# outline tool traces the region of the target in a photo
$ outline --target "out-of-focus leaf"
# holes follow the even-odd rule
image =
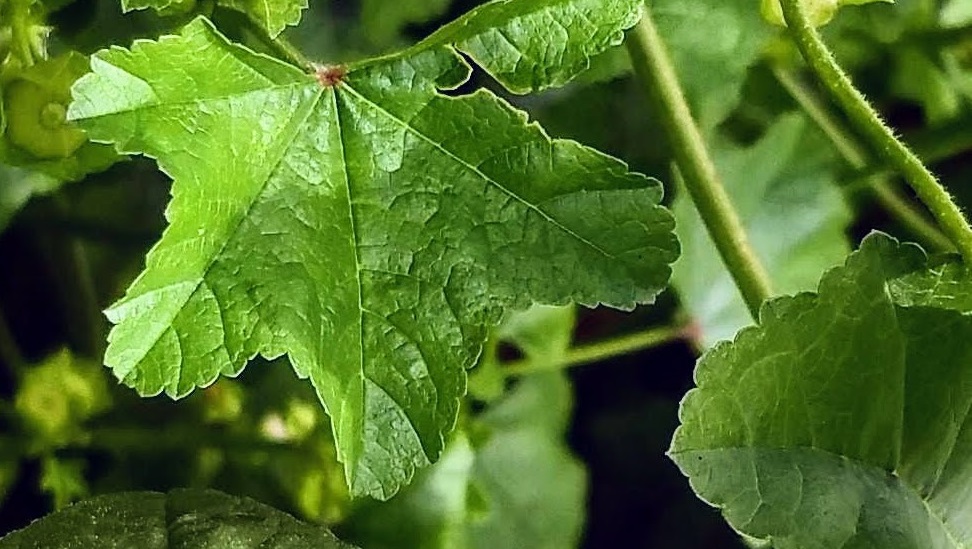
[[[711,129],[728,115],[738,102],[747,68],[759,59],[766,42],[775,31],[761,18],[756,0],[651,0],[652,14],[669,51],[698,123],[705,130]]]
[[[845,233],[851,216],[833,176],[833,151],[818,131],[799,115],[787,115],[774,124],[758,142],[746,149],[724,143],[714,147],[714,157],[727,191],[742,219],[753,246],[769,273],[776,291],[783,294],[812,289],[823,271],[840,262],[850,250]],[[695,209],[685,192],[681,192],[673,205],[683,256],[674,266],[673,283],[684,305],[700,325],[702,345],[709,346],[720,340],[729,338],[742,327],[752,323],[751,317]]]
[[[36,437],[33,442],[39,449],[64,444],[78,432],[85,420],[105,410],[111,403],[108,391],[107,379],[102,368],[96,363],[76,357],[66,349],[52,355],[39,364],[26,369],[14,399],[14,407],[20,418]]]
[[[52,496],[55,509],[61,509],[69,504],[82,498],[88,494],[89,489],[84,476],[84,462],[77,460],[64,460],[53,457],[45,457],[42,462],[40,485],[43,490]]]
[[[237,548],[242,549],[354,549],[340,541],[324,528],[300,522],[286,514],[247,498],[239,498],[209,490],[175,490],[166,494],[151,492],[133,492],[100,496],[68,507],[0,539],[0,549],[26,549],[30,548],[61,549],[107,548],[174,549],[178,548],[217,549]]]
[[[61,187],[62,181],[42,173],[0,164],[0,233],[4,230],[16,214],[27,202],[32,196],[49,194]]]
[[[407,26],[411,24],[425,23],[443,14],[448,8],[453,0],[362,0],[361,5],[361,13],[362,27],[369,41],[381,45],[393,43]]]
[[[891,84],[894,92],[897,96],[913,100],[921,105],[927,121],[931,125],[945,121],[958,114],[962,106],[959,90],[955,88],[949,74],[936,64],[935,60],[924,50],[914,47],[903,47],[895,50],[895,65],[892,73]]]

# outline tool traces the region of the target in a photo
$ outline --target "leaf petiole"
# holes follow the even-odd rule
[[[258,22],[247,12],[245,19],[250,29],[267,47],[271,49],[276,56],[294,65],[304,69],[311,70],[315,69],[315,64],[309,59],[296,47],[283,37],[282,33],[275,37],[270,36],[262,25]]]
[[[629,33],[626,43],[636,76],[642,81],[650,100],[656,108],[671,143],[676,163],[685,180],[685,185],[713,241],[738,288],[753,318],[757,320],[760,304],[772,295],[770,279],[752,247],[746,234],[743,225],[726,192],[707,149],[703,138],[692,116],[668,54],[655,26],[649,8],[645,7],[642,19]]]
[[[880,154],[894,167],[901,172],[967,262],[972,262],[972,228],[961,211],[944,188],[910,149],[898,139],[854,85],[838,64],[811,22],[800,0],[779,0],[791,34],[808,65],[866,139],[871,147]]]

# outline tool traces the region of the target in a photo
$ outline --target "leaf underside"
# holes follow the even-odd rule
[[[523,115],[488,91],[451,99],[436,92],[466,81],[470,69],[450,46],[423,47],[410,54],[353,67],[337,86],[322,86],[314,76],[227,42],[203,19],[186,26],[181,36],[136,42],[131,51],[115,48],[94,55],[91,74],[78,83],[70,113],[95,140],[115,143],[118,150],[149,155],[174,179],[173,198],[165,215],[171,224],[147,258],[146,269],[108,313],[114,326],[105,360],[119,379],[146,395],[163,392],[178,398],[225,375],[237,375],[251,357],[288,355],[298,375],[309,378],[332,418],[339,454],[353,491],[387,499],[421,466],[436,460],[465,388],[465,371],[477,358],[487,329],[505,311],[539,303],[605,304],[625,309],[650,301],[666,284],[678,250],[670,214],[658,204],[663,191],[656,181],[627,171],[626,165],[573,142],[550,139]]]
[[[233,497],[213,490],[175,490],[167,494],[152,492],[129,492],[96,497],[64,509],[0,539],[0,549],[23,549],[40,547],[55,549],[109,547],[155,549],[193,548],[198,549],[223,549],[229,547],[244,549],[301,549],[309,547],[324,549],[354,549],[349,545],[342,543],[323,527],[303,523],[287,514],[249,499]]]
[[[696,371],[697,387],[685,397],[680,412],[681,423],[669,452],[702,498],[721,508],[728,521],[742,533],[771,541],[776,548],[830,548],[955,549],[972,544],[972,421],[968,418],[972,400],[972,293],[972,276],[954,257],[929,262],[918,247],[898,243],[885,235],[872,234],[844,265],[825,273],[817,293],[771,300],[762,309],[760,326],[741,331],[733,342],[716,345],[701,361]]]

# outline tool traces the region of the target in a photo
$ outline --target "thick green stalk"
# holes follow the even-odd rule
[[[30,7],[32,2],[25,0],[11,0],[9,5],[11,33],[11,50],[23,66],[28,66],[33,65],[36,60],[34,56],[34,49],[32,45],[30,13]]]
[[[816,95],[792,72],[780,66],[774,66],[772,70],[779,83],[828,137],[848,164],[856,170],[864,170],[868,163],[868,154],[822,103]],[[950,240],[905,198],[901,196],[885,177],[878,175],[872,175],[867,178],[866,182],[879,203],[927,246],[932,249],[942,251],[955,249]]]
[[[972,229],[961,211],[938,181],[910,149],[896,138],[892,130],[884,124],[879,115],[856,88],[840,67],[807,16],[801,0],[780,0],[785,20],[806,62],[876,152],[884,156],[887,162],[901,172],[966,261],[972,263]]]
[[[560,359],[549,362],[545,362],[538,366],[528,359],[512,362],[503,366],[503,374],[508,375],[524,375],[543,371],[558,370],[593,363],[655,347],[681,339],[685,338],[687,334],[685,327],[671,327],[667,326],[651,328],[645,331],[606,340],[573,348],[567,351]]]
[[[726,192],[708,152],[703,138],[692,116],[668,54],[653,22],[649,8],[645,8],[645,13],[639,24],[630,31],[626,43],[636,75],[643,83],[649,98],[659,115],[671,143],[676,163],[685,180],[685,186],[722,258],[754,319],[758,319],[759,306],[772,294],[770,280],[749,242],[743,226]]]

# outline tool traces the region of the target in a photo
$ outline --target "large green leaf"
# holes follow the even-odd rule
[[[957,549],[972,545],[972,432],[969,412],[972,407],[972,275],[954,258],[927,261],[920,249],[876,233],[868,237],[844,265],[824,274],[817,293],[774,299],[763,306],[760,326],[743,330],[733,342],[717,345],[700,361],[695,374],[698,387],[685,396],[670,453],[703,499],[717,506],[736,529],[755,537],[770,540],[777,549],[814,548]]]
[[[308,7],[308,0],[216,0],[217,5],[238,11],[242,13],[264,28],[271,37],[276,37],[288,26],[296,25],[300,22],[302,11]],[[187,9],[193,4],[193,0],[121,0],[124,11],[152,8],[163,13],[170,12],[176,12]]]
[[[175,181],[167,216],[171,224],[148,257],[146,269],[108,314],[114,324],[105,361],[121,380],[146,395],[162,392],[178,398],[222,375],[236,375],[250,357],[289,354],[298,376],[310,378],[332,418],[339,454],[354,492],[388,497],[420,467],[437,458],[465,387],[464,369],[475,361],[488,328],[508,308],[524,308],[532,302],[605,304],[626,309],[651,300],[666,284],[678,250],[669,213],[658,204],[663,191],[656,181],[628,172],[624,164],[573,142],[553,140],[499,98],[485,91],[451,99],[435,91],[464,83],[470,70],[450,46],[430,47],[318,77],[226,42],[205,20],[196,20],[179,36],[96,53],[91,74],[77,84],[71,112],[94,139],[115,142],[120,150],[150,154]]]
[[[206,490],[175,490],[166,494],[151,492],[129,492],[96,497],[64,509],[0,539],[0,549],[25,549],[42,547],[46,549],[87,549],[116,548],[169,549],[182,548],[207,549],[304,549],[310,547],[322,549],[354,549],[349,545],[342,543],[323,527],[299,522],[289,515],[249,499],[233,497],[219,492]]]
[[[570,416],[571,398],[569,382],[562,372],[553,371],[525,377],[517,386],[468,423],[469,436],[461,432],[450,443],[441,461],[426,471],[414,483],[388,502],[364,504],[351,518],[348,537],[371,549],[488,549],[495,548],[566,549],[577,545],[584,521],[585,473],[562,441]],[[575,316],[571,308],[536,307],[512,316],[497,331],[498,338],[517,345],[531,361],[540,364],[558,360],[570,345]],[[496,361],[495,353],[485,357],[486,366]],[[524,481],[523,471],[531,471],[529,481]]]
[[[811,289],[825,270],[841,262],[850,250],[845,234],[851,216],[833,175],[834,153],[822,135],[800,116],[789,114],[770,127],[758,142],[746,148],[723,142],[713,147],[715,160],[733,204],[744,221],[746,231],[758,255],[769,272],[775,289],[783,295]],[[681,192],[672,205],[683,253],[674,268],[673,282],[683,304],[699,325],[703,345],[707,347],[736,333],[739,329],[752,323],[751,317],[687,193]]]

